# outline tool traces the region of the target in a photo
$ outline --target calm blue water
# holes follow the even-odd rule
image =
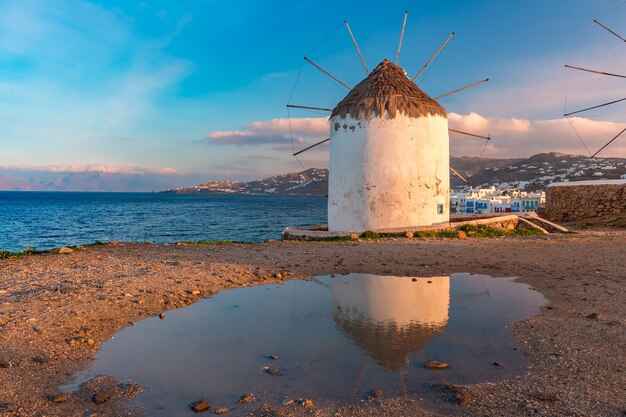
[[[63,246],[115,240],[124,241],[166,243],[188,240],[229,240],[253,242],[280,238],[280,234],[285,226],[326,223],[326,197],[308,196],[219,195],[187,195],[136,193],[6,192],[0,192],[0,250],[22,251],[26,246],[42,250]]]

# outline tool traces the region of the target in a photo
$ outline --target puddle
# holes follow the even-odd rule
[[[372,389],[381,389],[385,397],[398,396],[422,399],[436,406],[438,400],[430,384],[445,382],[463,384],[510,378],[525,371],[526,360],[515,348],[508,329],[514,320],[536,314],[545,302],[543,295],[512,279],[464,274],[422,278],[382,276],[365,274],[318,276],[313,281],[289,281],[284,284],[229,290],[182,309],[165,313],[165,319],[149,318],[121,331],[103,346],[92,366],[77,377],[77,384],[97,374],[109,374],[122,381],[132,380],[142,385],[145,391],[132,401],[152,415],[189,416],[188,404],[203,397],[217,407],[234,407],[229,415],[241,415],[259,405],[260,400],[248,405],[235,403],[243,393],[252,393],[256,398],[278,405],[286,398],[310,398],[320,405],[361,400]],[[450,367],[440,370],[424,369],[424,363],[431,359],[448,363]],[[263,370],[263,365],[279,370],[282,376],[273,376]]]

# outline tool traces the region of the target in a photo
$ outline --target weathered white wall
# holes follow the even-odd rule
[[[447,119],[441,116],[431,116],[416,118],[399,115],[391,119],[387,117],[374,117],[369,121],[355,120],[349,114],[345,119],[337,116],[330,120],[330,145],[328,215],[329,231],[346,230],[373,230],[386,228],[420,226],[449,221],[449,140]],[[438,214],[439,204],[443,205],[443,214]]]

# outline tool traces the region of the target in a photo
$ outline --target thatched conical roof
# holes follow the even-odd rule
[[[403,69],[385,59],[362,81],[351,90],[348,94],[333,110],[331,117],[339,116],[344,117],[348,114],[356,119],[369,119],[373,117],[382,117],[387,112],[390,118],[395,118],[399,113],[414,118],[432,115],[447,117],[445,109],[438,103],[419,88],[406,75]]]

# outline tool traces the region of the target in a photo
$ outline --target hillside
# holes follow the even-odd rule
[[[626,174],[626,158],[598,158],[592,159],[588,157],[555,153],[543,153],[526,158],[504,159],[484,159],[480,161],[470,157],[451,158],[451,165],[470,180],[470,186],[483,186],[500,185],[529,190],[543,189],[549,183],[567,180],[572,181],[596,179],[616,179]],[[172,189],[164,192],[183,194],[268,194],[291,195],[326,195],[328,186],[328,170],[312,168],[302,172],[286,174],[248,182],[229,181],[207,182],[193,187]],[[451,176],[452,187],[467,186],[455,176]]]

